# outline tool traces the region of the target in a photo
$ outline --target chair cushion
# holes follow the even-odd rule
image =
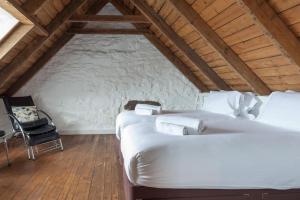
[[[32,146],[48,142],[59,139],[60,138],[59,134],[55,131],[50,131],[52,132],[43,133],[45,134],[30,135],[30,139],[28,141],[30,146]]]
[[[15,115],[19,122],[23,123],[38,120],[38,115],[36,106],[19,106],[17,107],[13,106],[12,109],[13,114]]]
[[[32,135],[38,135],[43,134],[57,130],[56,129],[56,127],[51,125],[44,125],[46,126],[42,126],[26,132],[31,136]]]
[[[26,131],[29,131],[33,129],[39,128],[43,126],[48,125],[48,120],[46,118],[42,118],[34,121],[29,122],[21,123],[22,128]]]

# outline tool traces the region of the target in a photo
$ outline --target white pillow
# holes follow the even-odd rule
[[[203,110],[216,113],[227,115],[234,117],[238,116],[240,113],[240,109],[242,93],[235,91],[221,91],[219,92],[213,91],[208,94],[204,101]]]
[[[256,120],[260,122],[292,130],[296,131],[300,131],[300,93],[298,92],[273,92],[270,96],[265,104]]]
[[[258,114],[257,110],[261,103],[261,102],[257,96],[254,93],[250,92],[244,92],[242,97],[241,98],[240,112],[240,116],[247,119],[254,119],[256,118]]]
[[[39,119],[38,116],[37,110],[36,106],[21,106],[19,107],[12,107],[12,111],[15,116],[18,120],[19,122],[23,123],[28,122],[35,121]]]

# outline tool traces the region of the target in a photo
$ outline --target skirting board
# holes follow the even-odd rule
[[[115,130],[113,129],[104,129],[100,130],[58,130],[61,135],[86,135],[103,134],[115,134]]]

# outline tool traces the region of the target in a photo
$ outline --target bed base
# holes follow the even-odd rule
[[[126,200],[300,200],[300,189],[281,190],[265,189],[246,189],[234,190],[212,189],[177,189],[159,188],[155,188],[140,186],[135,186],[129,181],[125,171],[123,167],[123,160],[121,152],[119,143],[117,141],[116,146],[119,153],[119,159],[123,175],[123,183]]]

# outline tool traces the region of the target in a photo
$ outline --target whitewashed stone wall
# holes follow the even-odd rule
[[[161,102],[164,109],[194,109],[199,105],[200,97],[199,91],[154,47],[142,36],[113,36],[77,35],[29,82],[17,93],[17,96],[28,95],[32,95],[38,106],[48,112],[52,115],[60,130],[75,133],[102,133],[113,132],[116,115],[121,111],[124,104],[130,99],[151,100],[155,100]],[[1,119],[2,124],[7,122],[3,119]]]

